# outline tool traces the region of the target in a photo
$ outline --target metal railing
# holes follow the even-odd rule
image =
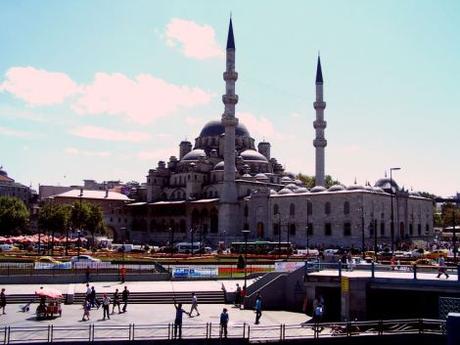
[[[373,278],[389,278],[388,272],[394,273],[394,277],[391,278],[398,278],[397,273],[410,273],[410,276],[404,275],[400,275],[401,278],[426,279],[428,276],[419,276],[422,274],[431,274],[434,276],[440,274],[442,279],[446,276],[440,269],[450,276],[454,276],[460,282],[460,265],[456,266],[441,267],[432,265],[408,265],[404,264],[394,265],[387,265],[373,262],[368,264],[345,264],[340,262],[336,263],[316,262],[306,262],[305,271],[306,276],[314,272],[329,271],[340,278],[344,272],[351,272],[355,271],[368,273],[365,276]]]
[[[446,335],[446,320],[428,319],[399,319],[397,320],[359,321],[347,322],[321,323],[286,324],[251,326],[245,323],[233,325],[229,325],[227,338],[247,339],[252,342],[269,341],[282,341],[290,339],[298,339],[336,337],[346,337],[363,335],[367,336],[389,334],[433,334]],[[30,327],[6,326],[0,329],[0,335],[3,331],[3,344],[36,343],[68,342],[81,341],[89,342],[100,341],[168,340],[176,339],[173,323],[163,324],[96,325],[92,324],[84,326],[34,326]],[[216,339],[224,337],[220,324],[211,323],[201,324],[184,324],[181,331],[183,339]]]

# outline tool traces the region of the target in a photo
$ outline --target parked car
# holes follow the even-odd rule
[[[73,256],[70,261],[73,263],[78,262],[89,262],[87,263],[94,262],[101,262],[101,260],[96,258],[94,258],[88,255],[81,255],[79,256]]]

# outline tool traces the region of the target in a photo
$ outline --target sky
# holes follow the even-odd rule
[[[179,141],[186,139],[193,141],[207,121],[220,119],[224,108],[221,97],[224,92],[225,46],[229,17],[232,12],[236,48],[237,92],[237,116],[257,141],[265,139],[272,144],[272,154],[290,172],[314,175],[314,111],[316,59],[319,51],[323,67],[326,132],[326,172],[345,184],[374,182],[392,167],[401,167],[393,173],[395,180],[404,188],[449,196],[460,190],[460,160],[458,156],[460,81],[460,2],[426,0],[362,1],[243,1],[121,1],[82,0],[78,1],[0,1],[0,163],[16,181],[36,187],[40,184],[79,185],[83,179],[136,181],[145,182],[148,170],[157,166],[157,162],[179,154]]]

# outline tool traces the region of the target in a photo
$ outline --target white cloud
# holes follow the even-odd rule
[[[166,161],[168,160],[170,156],[176,156],[177,158],[178,151],[177,153],[178,149],[177,147],[167,147],[169,148],[164,148],[155,150],[147,151],[141,151],[137,153],[137,158],[141,160],[155,161],[164,160],[162,161]]]
[[[0,91],[6,91],[25,101],[30,105],[37,106],[50,105],[62,103],[66,98],[78,92],[80,87],[65,73],[55,72],[51,72],[41,69],[30,67],[11,67],[6,73],[6,80],[0,86]]]
[[[183,54],[187,57],[200,60],[212,58],[221,58],[225,55],[223,50],[216,41],[214,29],[208,25],[201,25],[195,22],[178,18],[174,18],[166,25],[165,36],[166,44],[171,47],[175,47],[179,46]]]
[[[105,151],[91,151],[81,150],[73,147],[69,147],[64,150],[64,152],[70,155],[79,156],[99,157],[107,157],[111,156],[111,152]]]
[[[138,142],[148,141],[151,137],[148,133],[135,131],[118,131],[96,126],[81,126],[83,127],[78,127],[71,130],[71,134],[81,137],[92,139],[96,139],[108,141],[115,141]]]
[[[0,135],[10,136],[15,137],[24,138],[28,138],[32,136],[32,133],[30,132],[19,130],[14,129],[0,126]]]
[[[238,112],[237,116],[242,123],[247,127],[252,136],[256,136],[260,138],[271,139],[279,139],[279,134],[275,129],[272,122],[267,118],[263,116],[257,116],[251,113],[247,112]]]
[[[189,108],[209,103],[212,97],[211,94],[199,88],[172,84],[148,74],[141,74],[132,79],[120,73],[111,74],[101,73],[97,73],[93,82],[83,87],[83,94],[76,102],[73,107],[76,112],[82,114],[97,114],[102,113],[125,116],[131,120],[138,123],[145,124],[149,123],[158,118],[167,116],[174,112],[180,108]]]

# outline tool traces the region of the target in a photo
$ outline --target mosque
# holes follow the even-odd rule
[[[377,181],[374,186],[356,184],[349,186],[335,185],[326,190],[325,183],[325,150],[327,143],[325,136],[326,123],[324,119],[323,80],[321,62],[318,56],[316,78],[316,99],[313,104],[316,114],[313,124],[316,136],[313,142],[315,149],[315,187],[309,190],[291,174],[285,172],[282,164],[271,155],[271,144],[265,141],[256,143],[245,126],[235,117],[235,107],[239,100],[234,88],[239,75],[235,70],[235,43],[232,24],[230,19],[226,49],[226,69],[223,75],[226,88],[223,96],[224,110],[221,119],[207,122],[194,142],[182,141],[179,145],[178,156],[171,156],[168,162],[160,161],[157,167],[149,170],[146,183],[145,200],[132,202],[119,212],[130,215],[131,226],[112,224],[119,239],[161,243],[172,241],[190,241],[191,236],[200,237],[210,244],[243,239],[242,230],[249,230],[249,239],[257,239],[289,241],[300,246],[326,246],[337,245],[361,247],[363,243],[370,247],[377,242],[381,244],[401,241],[430,239],[433,235],[433,206],[431,200],[399,187],[393,179],[385,177]]]

